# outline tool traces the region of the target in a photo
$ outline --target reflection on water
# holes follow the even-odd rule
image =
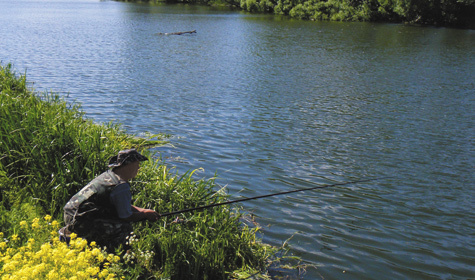
[[[422,28],[388,24],[304,22],[264,15],[253,15],[194,6],[136,4],[86,0],[74,1],[21,1],[0,2],[0,58],[26,72],[36,88],[60,92],[72,102],[80,102],[89,117],[102,121],[117,120],[131,133],[162,132],[173,134],[173,146],[156,149],[180,172],[204,166],[203,177],[212,177],[217,170],[219,184],[226,185],[233,198],[254,196],[329,183],[349,181],[370,177],[394,176],[390,179],[246,202],[242,206],[259,217],[265,242],[278,246],[290,237],[291,252],[311,264],[304,279],[420,279],[424,278],[463,279],[474,277],[475,217],[472,210],[474,203],[474,127],[475,35],[474,31],[433,28]],[[178,36],[156,36],[158,32],[196,30],[197,34]]]

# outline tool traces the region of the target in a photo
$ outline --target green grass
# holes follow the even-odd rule
[[[0,82],[1,86],[0,105],[0,171],[1,181],[5,180],[10,184],[2,184],[2,202],[5,207],[9,208],[27,200],[40,206],[47,212],[53,215],[60,214],[63,202],[74,192],[81,188],[88,179],[105,170],[104,164],[109,156],[115,153],[123,144],[131,142],[132,137],[122,133],[117,125],[98,125],[84,118],[82,113],[77,105],[70,105],[63,101],[56,94],[34,94],[26,87],[26,80],[24,76],[17,78],[11,69],[11,65],[0,68]]]
[[[52,93],[39,94],[28,88],[25,76],[16,76],[10,64],[0,67],[0,211],[2,215],[0,229],[6,236],[15,234],[20,220],[28,220],[48,214],[58,221],[62,221],[62,208],[71,196],[96,176],[106,170],[108,158],[123,149],[134,147],[141,149],[151,160],[143,164],[138,177],[132,181],[133,204],[141,207],[154,209],[162,213],[205,205],[227,200],[227,194],[222,190],[217,190],[213,178],[196,180],[193,171],[180,175],[171,170],[145,147],[162,144],[165,140],[162,135],[149,135],[149,140],[126,134],[118,124],[98,124],[84,117],[79,105],[68,104],[57,95]],[[141,222],[134,224],[135,239],[131,240],[132,250],[126,253],[119,249],[116,253],[122,256],[121,267],[116,273],[130,279],[219,279],[242,278],[253,274],[266,279],[266,268],[275,257],[278,249],[261,243],[256,237],[259,228],[246,226],[242,221],[244,215],[237,209],[226,205],[202,211],[180,214],[185,223],[172,223],[174,217],[164,217],[158,223]]]
[[[226,279],[232,271],[241,269],[248,270],[264,267],[275,249],[257,242],[256,235],[257,228],[252,229],[243,225],[240,221],[242,214],[227,207],[217,207],[199,212],[188,212],[179,216],[185,223],[172,223],[173,217],[164,218],[158,223],[143,222],[147,226],[137,226],[136,233],[147,246],[139,243],[135,251],[142,251],[146,248],[153,248],[153,265],[157,266],[160,271],[166,271],[179,279]],[[180,176],[175,175],[171,176],[165,165],[156,164],[150,168],[144,168],[141,174],[133,185],[135,204],[154,209],[161,213],[166,213],[171,211],[196,207],[223,201],[228,197],[222,192],[215,192],[213,179],[205,180],[194,180],[191,173]]]

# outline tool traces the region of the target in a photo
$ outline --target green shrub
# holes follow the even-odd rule
[[[266,263],[275,253],[276,249],[260,243],[256,238],[257,227],[252,229],[244,225],[240,221],[242,214],[225,205],[198,212],[189,212],[180,214],[181,223],[174,223],[175,216],[164,217],[159,223],[143,222],[137,225],[134,231],[139,238],[133,247],[136,252],[135,256],[144,256],[147,249],[154,254],[148,258],[135,257],[142,263],[141,267],[155,267],[155,271],[161,271],[161,276],[172,276],[178,279],[227,279],[230,273],[237,270],[255,271],[265,267]],[[193,180],[193,171],[182,176],[172,175],[165,165],[156,162],[144,166],[133,184],[134,203],[148,208],[156,209],[160,213],[166,213],[178,210],[198,207],[225,201],[228,196],[222,191],[215,191],[214,179],[203,180]],[[144,271],[131,271],[131,275],[144,274]]]

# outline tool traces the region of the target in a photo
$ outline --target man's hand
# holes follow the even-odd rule
[[[153,222],[157,221],[161,216],[160,215],[160,214],[155,211],[151,209],[145,209],[135,206],[132,205],[132,215],[129,217],[123,220],[131,222],[135,222],[143,220],[147,220]]]
[[[160,217],[160,214],[153,210],[149,209],[143,209],[142,213],[143,212],[146,216],[146,219],[149,221],[153,222],[157,221]]]

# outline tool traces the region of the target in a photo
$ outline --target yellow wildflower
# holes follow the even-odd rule
[[[59,275],[53,268],[50,272],[49,270],[48,276],[47,274],[48,279],[52,279],[54,280],[59,279]]]
[[[99,273],[99,277],[102,278],[104,278],[108,276],[109,272],[108,269],[104,269]]]
[[[34,218],[36,219],[33,219],[32,224],[32,226],[31,224],[33,230],[39,229],[40,227],[39,223],[39,219],[38,218]]]
[[[19,238],[17,234],[13,234],[11,237],[11,240],[14,241],[18,240]]]
[[[105,260],[105,256],[102,254],[99,254],[99,256],[98,254],[96,258],[99,262],[103,262]]]
[[[112,262],[114,258],[114,255],[112,254],[108,254],[107,259],[109,262]]]
[[[53,218],[49,215],[46,215],[44,218],[45,221],[50,222],[52,219]]]
[[[73,240],[77,238],[77,234],[75,233],[71,233],[70,236],[71,240]]]
[[[79,279],[87,279],[88,277],[88,275],[83,271],[77,271],[76,274]]]
[[[86,240],[79,238],[75,239],[69,248],[65,243],[57,241],[58,238],[50,237],[50,240],[42,244],[43,240],[38,241],[33,238],[29,238],[27,243],[18,248],[16,243],[11,247],[9,242],[3,239],[0,243],[1,280],[14,279],[69,279],[74,280],[89,279],[93,278],[98,279],[117,279],[115,274],[109,272],[110,262],[121,259],[117,256],[110,254],[108,255],[94,244],[88,245]],[[52,230],[53,221],[50,225],[46,225],[38,219],[32,221],[31,236],[40,236]],[[13,235],[8,238],[15,241],[20,239],[18,235]],[[106,258],[110,261],[101,269],[101,264]],[[25,222],[21,222],[21,226],[29,225]],[[43,219],[49,221],[48,216]],[[3,237],[3,233],[0,233],[0,237]]]
[[[99,272],[99,268],[97,267],[89,267],[86,269],[86,273],[90,275],[88,276],[94,276],[98,274]]]

